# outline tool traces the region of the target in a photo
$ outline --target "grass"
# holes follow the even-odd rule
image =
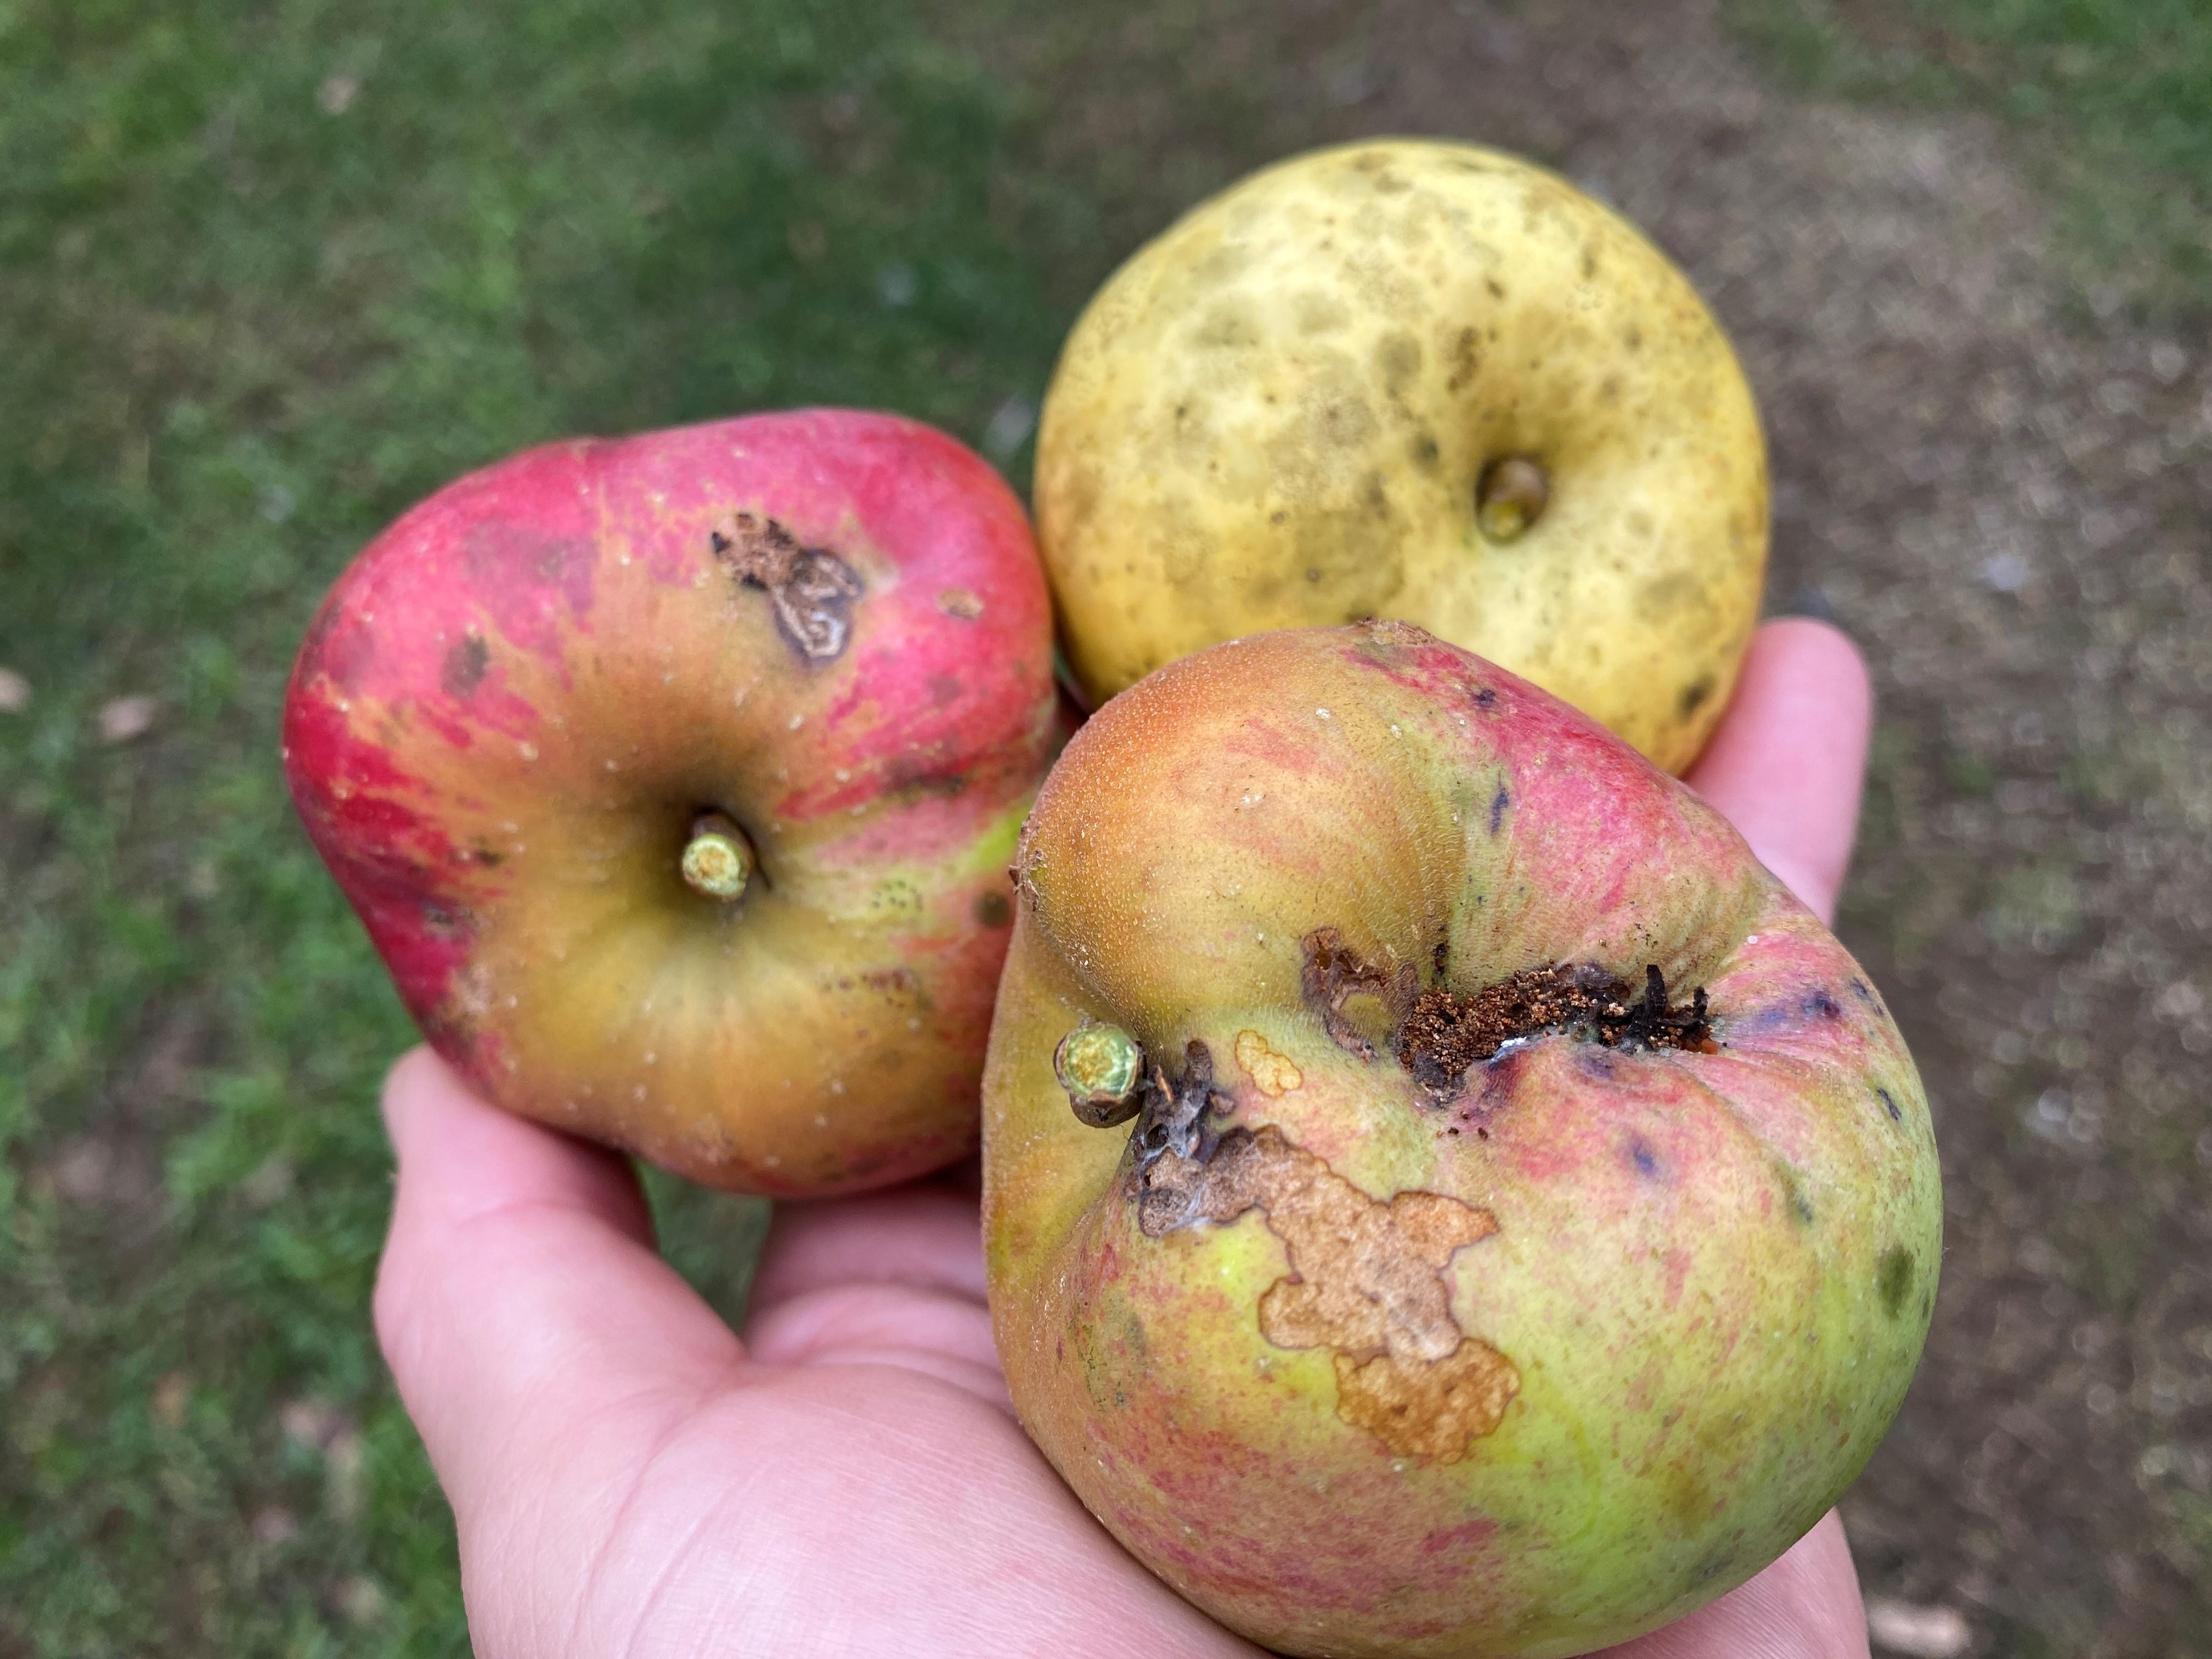
[[[2080,291],[2099,312],[2124,304],[2146,315],[2170,319],[2212,313],[2212,15],[2200,0],[1730,0],[1731,20],[1784,76],[1822,94],[1926,106],[1978,106],[2031,137],[2035,161],[2052,185],[2065,263]]]
[[[28,708],[0,715],[0,1654],[428,1654],[465,1650],[447,1516],[374,1352],[364,1316],[389,1180],[373,1091],[410,1030],[362,936],[295,828],[272,762],[283,674],[319,592],[382,522],[453,476],[535,441],[816,401],[890,405],[941,423],[1012,465],[1068,315],[1040,286],[1040,264],[1085,246],[1082,203],[1027,179],[1008,158],[1021,108],[972,64],[861,1],[605,6],[565,0],[475,7],[37,0],[0,10],[0,660],[33,688]],[[758,1211],[658,1186],[672,1255],[726,1303],[738,1294]],[[153,729],[136,742],[103,742],[100,711],[127,695],[155,699]]]

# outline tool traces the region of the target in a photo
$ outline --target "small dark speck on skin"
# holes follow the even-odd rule
[[[1850,981],[1851,989],[1860,1000],[1869,1005],[1874,1004],[1875,999],[1870,988],[1864,980],[1855,977]]]
[[[1901,1109],[1895,1099],[1887,1089],[1878,1087],[1876,1091],[1892,1121],[1902,1122]]]
[[[1499,832],[1504,814],[1510,802],[1509,792],[1504,786],[1499,785],[1490,805],[1488,827],[1490,835],[1495,837]]]
[[[1486,710],[1495,706],[1497,700],[1497,695],[1494,689],[1486,686],[1478,688],[1474,694],[1473,701],[1478,708]]]
[[[1632,1142],[1630,1152],[1631,1161],[1638,1175],[1648,1179],[1656,1179],[1660,1172],[1660,1163],[1656,1154],[1648,1143],[1639,1138]]]
[[[1825,989],[1814,991],[1807,999],[1804,1006],[1807,1016],[1832,1020],[1841,1018],[1842,1008]]]

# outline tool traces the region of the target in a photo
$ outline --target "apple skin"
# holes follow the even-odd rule
[[[879,413],[823,410],[757,416],[614,441],[556,442],[492,465],[440,491],[383,532],[342,576],[313,623],[291,680],[283,726],[285,771],[301,817],[432,1045],[487,1097],[520,1114],[622,1148],[711,1186],[787,1197],[846,1192],[914,1176],[973,1150],[976,1087],[1012,909],[1006,872],[1021,819],[1062,735],[1052,679],[1048,602],[1021,505],[983,460],[929,427]],[[737,822],[759,863],[742,896],[721,902],[685,885],[678,866],[696,815],[710,810]],[[729,546],[737,514],[782,526],[835,580],[811,592],[741,580]]]
[[[1682,272],[1631,223],[1555,174],[1512,155],[1461,143],[1393,138],[1323,149],[1267,167],[1196,207],[1126,262],[1088,305],[1065,345],[1040,416],[1033,499],[1072,674],[1094,705],[1165,662],[1213,642],[1262,630],[1386,617],[1414,623],[1542,685],[1677,773],[1693,761],[1728,700],[1759,612],[1770,527],[1766,461],[1754,397],[1726,337]],[[1533,464],[1549,482],[1547,502],[1517,535],[1493,534],[1478,505],[1494,466]]]
[[[1699,798],[1552,696],[1408,625],[1382,623],[1256,635],[1180,659],[1110,702],[1073,738],[1042,791],[1018,854],[1018,909],[983,1085],[987,1267],[996,1339],[1021,1421],[1093,1514],[1155,1573],[1231,1629],[1283,1653],[1538,1658],[1586,1653],[1667,1623],[1755,1574],[1836,1502],[1900,1405],[1926,1334],[1940,1254],[1940,1184],[1926,1098],[1895,1023],[1850,955]],[[1709,993],[1711,1050],[1604,1046],[1568,1033],[1534,1036],[1430,1090],[1393,1053],[1391,999],[1406,984],[1469,995],[1520,970],[1585,963]],[[1054,1073],[1055,1045],[1086,1020],[1125,1030],[1173,1085],[1204,1044],[1214,1091],[1195,1155],[1138,1161],[1150,1110],[1131,1129],[1086,1127]],[[1386,988],[1345,1001],[1341,1038],[1308,991],[1316,933]]]

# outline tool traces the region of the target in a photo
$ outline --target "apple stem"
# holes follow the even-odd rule
[[[1516,540],[1538,520],[1548,503],[1549,488],[1546,470],[1532,458],[1510,455],[1492,462],[1483,471],[1476,491],[1477,518],[1483,533],[1494,542],[1507,543]]]
[[[1086,1019],[1062,1038],[1054,1055],[1054,1071],[1077,1117],[1091,1127],[1111,1127],[1136,1115],[1141,1106],[1145,1055],[1136,1039],[1121,1027]]]
[[[679,865],[685,883],[701,895],[726,902],[742,896],[750,884],[757,862],[755,852],[741,828],[732,819],[720,812],[704,812],[695,817]]]

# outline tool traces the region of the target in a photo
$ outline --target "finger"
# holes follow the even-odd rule
[[[1830,625],[1803,617],[1768,622],[1755,634],[1729,708],[1687,781],[1735,824],[1764,864],[1825,919],[1832,919],[1852,848],[1872,712],[1871,688],[1863,659],[1849,638]]]
[[[1832,1510],[1789,1552],[1753,1579],[1676,1624],[1608,1651],[1601,1659],[1868,1659],[1869,1645],[1857,1578],[1839,1517]]]
[[[651,1249],[649,1221],[634,1176],[619,1158],[485,1105],[428,1049],[416,1049],[395,1066],[385,1086],[385,1114],[399,1164],[394,1212],[375,1291],[375,1324],[389,1365],[456,1513],[463,1516],[517,1468],[616,1402],[686,1395],[726,1372],[742,1356],[733,1334]]]
[[[857,1284],[896,1284],[947,1292],[980,1304],[986,1296],[980,1218],[976,1200],[939,1182],[927,1182],[873,1195],[817,1203],[779,1205],[775,1213],[748,1306],[755,1318],[793,1298],[834,1285]]]

